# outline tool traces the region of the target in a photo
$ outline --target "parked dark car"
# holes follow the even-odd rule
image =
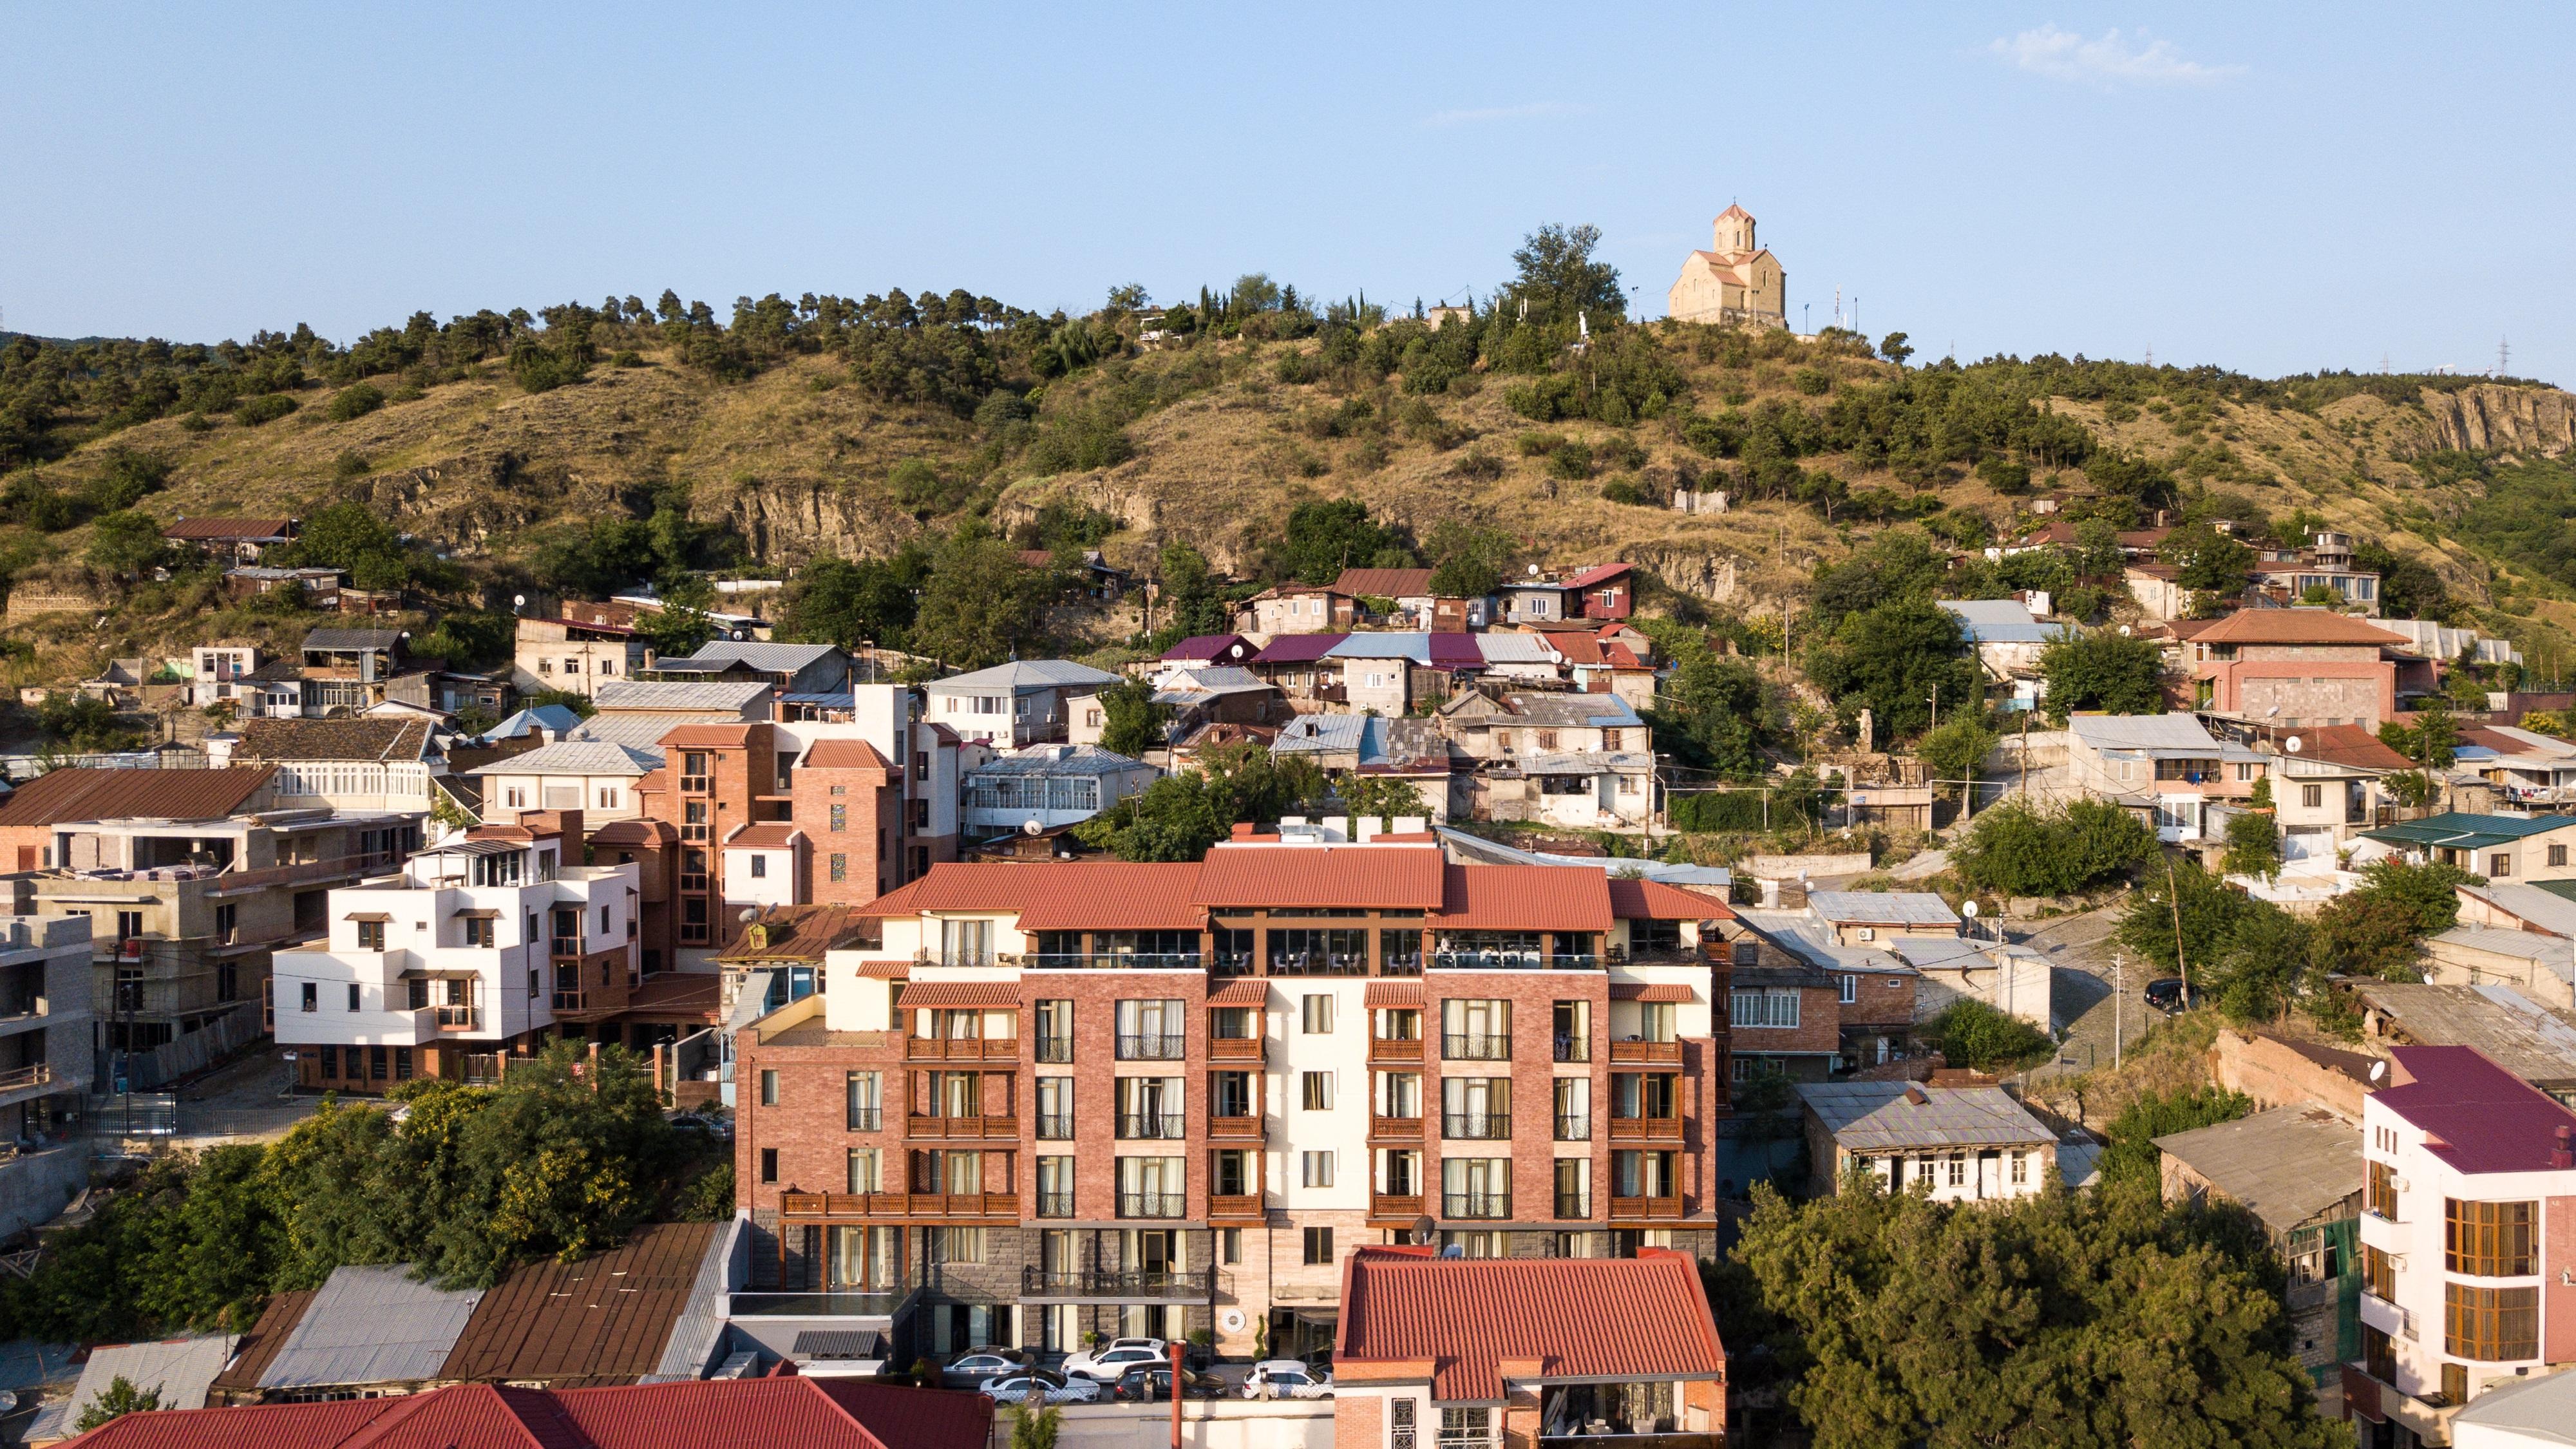
[[[1172,1397],[1172,1373],[1168,1365],[1150,1369],[1139,1367],[1128,1370],[1116,1383],[1112,1394],[1118,1400],[1156,1402],[1169,1402]],[[1214,1399],[1226,1396],[1227,1385],[1211,1374],[1186,1372],[1182,1384],[1189,1399]]]
[[[2202,1003],[2203,993],[2198,986],[2187,987],[2184,981],[2179,977],[2158,979],[2148,983],[2143,992],[2146,1005],[2167,1015],[2198,1007]]]

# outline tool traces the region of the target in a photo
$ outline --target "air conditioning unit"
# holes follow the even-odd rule
[[[2403,1194],[2411,1191],[2409,1180],[2402,1176],[2397,1176],[2392,1179],[2392,1186],[2396,1192]]]
[[[1875,941],[1876,932],[1874,927],[1860,927],[1857,932],[1858,940],[1865,942]]]

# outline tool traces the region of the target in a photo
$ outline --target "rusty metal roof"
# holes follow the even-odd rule
[[[1613,918],[1608,882],[1602,873],[1548,866],[1446,865],[1444,904],[1430,916],[1430,924],[1441,929],[1511,931],[1609,931]]]
[[[1205,912],[1192,903],[1191,892],[1202,868],[1194,863],[1142,863],[1091,861],[1015,863],[935,863],[929,874],[867,905],[865,914],[879,919],[942,911],[1017,912],[1020,930],[1198,930],[1204,925]]]
[[[1648,1247],[1629,1259],[1443,1259],[1429,1246],[1371,1246],[1358,1249],[1346,1260],[1334,1356],[1337,1374],[1354,1383],[1367,1378],[1366,1364],[1430,1364],[1432,1399],[1452,1403],[1500,1403],[1510,1379],[1602,1380],[1715,1379],[1724,1373],[1725,1357],[1695,1261],[1685,1253]]]
[[[146,816],[173,819],[214,819],[245,809],[276,773],[271,765],[195,770],[68,768],[52,770],[18,787],[0,806],[0,826],[43,826],[62,822]]]
[[[1331,908],[1438,909],[1444,902],[1442,854],[1438,849],[1407,846],[1261,845],[1220,844],[1204,857],[1192,901],[1211,908]]]
[[[638,1228],[623,1246],[568,1264],[549,1259],[521,1266],[484,1295],[435,1377],[445,1379],[492,1382],[542,1380],[561,1387],[624,1383],[656,1371],[673,1326],[686,1303],[719,1225],[712,1223],[656,1223]]]

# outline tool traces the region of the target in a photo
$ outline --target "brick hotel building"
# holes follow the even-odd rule
[[[1714,1252],[1714,1123],[1728,1111],[1727,972],[1715,927],[1731,915],[1715,898],[1563,866],[1452,865],[1429,833],[1374,834],[1349,843],[1238,831],[1197,863],[944,864],[870,905],[882,944],[828,954],[825,988],[738,1031],[738,1191],[755,1228],[755,1282],[787,1291],[914,1294],[917,1351],[941,1354],[984,1343],[1072,1351],[1091,1333],[1208,1334],[1223,1354],[1286,1353],[1330,1345],[1347,1254],[1366,1243],[1439,1243],[1474,1257],[1611,1256],[1650,1246]]]

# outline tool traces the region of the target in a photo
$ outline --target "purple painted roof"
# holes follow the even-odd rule
[[[1315,662],[1323,658],[1329,650],[1349,636],[1345,633],[1314,633],[1276,636],[1252,661],[1263,664],[1290,664]]]
[[[1220,658],[1230,646],[1241,641],[1241,636],[1236,633],[1185,637],[1160,657],[1166,661],[1214,660]]]
[[[1433,633],[1428,636],[1430,665],[1438,669],[1481,669],[1485,661],[1474,636],[1466,633]]]

